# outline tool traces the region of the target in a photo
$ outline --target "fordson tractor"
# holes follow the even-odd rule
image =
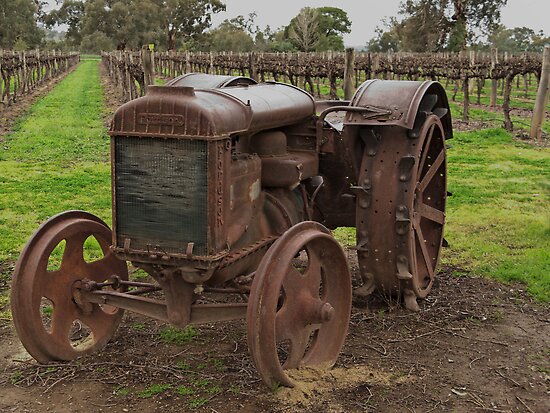
[[[357,272],[362,283],[354,293],[365,297],[376,289],[401,300],[408,309],[418,310],[417,298],[425,298],[432,288],[442,245],[446,198],[446,140],[452,137],[451,121],[446,94],[438,82],[368,80],[360,86],[351,101],[315,101],[311,95],[295,86],[273,82],[259,83],[244,77],[186,74],[163,86],[150,86],[146,95],[122,105],[116,112],[110,129],[112,174],[112,230],[103,220],[85,211],[66,211],[49,219],[34,234],[22,252],[15,270],[12,292],[13,319],[21,341],[30,354],[41,363],[72,359],[101,349],[115,333],[125,309],[177,326],[244,319],[250,354],[262,380],[268,385],[294,386],[286,370],[306,365],[332,365],[336,361],[348,329],[352,298],[352,278],[346,254],[329,230],[339,227],[356,227]],[[139,282],[128,278],[128,264],[147,272],[154,282]],[[88,238],[95,238],[102,252],[95,260],[85,259]],[[87,326],[91,334],[75,342],[71,337],[74,321]],[[45,299],[54,305],[50,325],[45,324],[41,308]],[[59,266],[53,269],[47,264],[59,244],[64,246]]]

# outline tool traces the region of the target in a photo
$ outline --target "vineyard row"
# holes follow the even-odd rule
[[[0,110],[15,103],[24,96],[29,94],[39,86],[51,79],[67,71],[73,66],[79,62],[80,58],[78,53],[66,53],[53,51],[49,52],[38,51],[24,52],[10,51],[0,50]]]
[[[338,98],[338,88],[343,87],[346,100],[361,81],[375,78],[405,80],[421,80],[426,79],[452,81],[455,85],[454,96],[460,87],[464,95],[463,120],[468,121],[469,95],[477,90],[478,98],[487,79],[492,80],[491,93],[491,105],[496,106],[499,81],[503,96],[503,110],[508,129],[512,128],[510,117],[510,95],[513,79],[520,75],[524,76],[524,85],[528,84],[533,74],[539,80],[542,68],[542,56],[538,54],[513,55],[490,53],[453,54],[449,53],[426,54],[399,53],[395,54],[379,53],[231,53],[151,52],[145,49],[140,52],[125,52],[119,51],[103,54],[102,59],[110,74],[120,87],[125,99],[130,100],[142,95],[154,75],[172,78],[189,72],[249,76],[260,81],[272,80],[286,82],[302,87],[317,96],[326,95],[333,99]]]

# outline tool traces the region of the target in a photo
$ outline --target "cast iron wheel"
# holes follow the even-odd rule
[[[271,388],[277,385],[293,387],[294,383],[283,370],[297,368],[304,365],[319,365],[330,367],[335,363],[347,333],[351,309],[351,276],[344,251],[328,230],[319,223],[308,221],[297,224],[285,232],[270,248],[260,263],[252,284],[247,313],[247,333],[249,350],[261,378]]]
[[[97,217],[83,211],[67,211],[49,219],[35,232],[21,253],[15,269],[11,295],[11,306],[14,323],[20,340],[31,356],[41,363],[46,363],[56,360],[69,360],[98,350],[105,346],[116,330],[124,313],[121,309],[95,304],[79,305],[75,302],[74,295],[80,281],[86,279],[102,283],[114,274],[124,280],[128,279],[127,263],[116,258],[109,250],[111,243],[111,232],[107,225]],[[94,242],[99,245],[103,257],[95,260],[90,256],[86,262],[84,251],[86,245]],[[60,265],[52,269],[51,256],[62,246]],[[49,304],[46,308],[44,302]]]
[[[434,95],[426,95],[421,104],[421,110],[416,120],[414,129],[408,132],[386,127],[372,130],[363,140],[370,140],[369,146],[376,149],[364,154],[359,182],[367,183],[365,194],[358,194],[357,211],[357,240],[359,265],[364,285],[355,291],[361,295],[368,295],[376,288],[390,295],[404,296],[406,308],[413,310],[419,310],[416,298],[425,298],[432,289],[443,239],[443,229],[445,220],[446,186],[446,167],[445,134],[440,118],[446,115],[445,108],[432,109],[437,99]]]

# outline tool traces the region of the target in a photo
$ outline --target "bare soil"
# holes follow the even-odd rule
[[[115,412],[128,411],[161,412],[201,411],[216,412],[244,411],[353,412],[451,411],[536,412],[550,412],[550,307],[537,304],[518,286],[509,286],[473,276],[458,277],[451,275],[454,269],[444,267],[430,297],[421,303],[421,313],[404,311],[397,303],[379,296],[355,300],[348,337],[336,366],[332,370],[304,369],[291,373],[298,381],[294,389],[268,389],[260,381],[247,351],[245,327],[243,321],[197,327],[197,336],[187,343],[177,345],[162,339],[163,325],[137,315],[127,313],[117,334],[103,352],[68,363],[40,366],[26,355],[17,338],[10,322],[0,320],[0,412]],[[141,392],[156,384],[171,386],[156,396]],[[183,388],[192,395],[181,395],[177,392]]]

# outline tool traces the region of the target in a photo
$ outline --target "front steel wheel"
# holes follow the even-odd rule
[[[249,349],[257,369],[263,381],[270,387],[281,385],[293,387],[294,383],[284,370],[297,368],[304,365],[321,365],[328,368],[335,363],[347,333],[351,309],[351,276],[344,251],[326,228],[319,223],[307,221],[297,224],[284,233],[270,248],[259,265],[252,285],[247,314],[247,332]]]
[[[11,307],[14,323],[20,340],[31,356],[41,363],[46,363],[56,360],[69,360],[102,349],[114,334],[122,318],[123,310],[111,307],[88,303],[78,305],[75,299],[80,282],[85,279],[97,282],[103,282],[114,275],[124,280],[128,279],[127,263],[116,258],[109,249],[111,242],[111,232],[107,225],[97,217],[83,211],[67,211],[51,218],[42,225],[31,238],[20,255],[15,270],[11,294]]]

